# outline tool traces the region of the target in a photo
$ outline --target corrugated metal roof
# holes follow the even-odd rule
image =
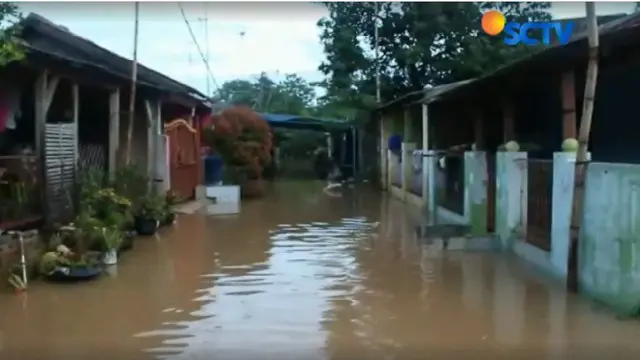
[[[123,79],[130,79],[132,61],[116,54],[94,43],[71,32],[66,28],[56,24],[37,14],[31,13],[22,23],[22,29],[20,37],[29,51],[40,53],[68,62],[85,65]],[[204,100],[206,96],[194,88],[172,79],[158,72],[138,64],[138,84],[150,87],[163,91],[186,95]]]
[[[348,128],[352,126],[350,122],[333,119],[325,119],[309,117],[297,115],[281,114],[261,113],[260,116],[272,126],[290,128],[316,130],[324,130],[340,128]]]
[[[574,62],[580,59],[586,61],[588,48],[586,28],[582,27],[580,32],[573,36],[567,44],[553,46],[520,60],[507,65],[483,77],[468,81],[462,85],[453,87],[441,92],[438,99],[450,98],[465,92],[481,91],[482,87],[491,83],[497,83],[516,73],[525,72],[535,67],[545,67],[549,64],[558,65],[558,60]],[[632,41],[638,42],[640,38],[637,28],[640,27],[640,11],[623,17],[599,17],[599,21],[608,21],[599,26],[600,47],[611,50]]]

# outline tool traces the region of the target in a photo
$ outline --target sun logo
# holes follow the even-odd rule
[[[503,30],[506,23],[506,19],[504,15],[500,12],[496,10],[491,10],[483,13],[481,20],[481,26],[484,32],[490,35],[494,36],[500,34]]]

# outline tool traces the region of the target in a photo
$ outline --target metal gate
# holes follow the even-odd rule
[[[165,125],[164,129],[168,139],[170,186],[171,190],[183,199],[190,199],[194,197],[196,188],[200,183],[200,144],[198,131],[195,129],[183,119],[176,119]]]
[[[75,181],[75,175],[77,156],[76,140],[77,134],[75,124],[63,123],[45,123],[45,170],[46,188],[45,197],[50,220],[58,222],[70,220],[73,216],[73,188]]]
[[[527,207],[527,228],[526,239],[528,243],[546,251],[550,251],[551,247],[550,239],[551,225],[551,209],[553,174],[553,161],[546,159],[528,159],[528,184]]]

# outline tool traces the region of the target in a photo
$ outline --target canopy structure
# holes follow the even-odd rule
[[[270,126],[275,127],[306,130],[325,131],[324,132],[346,130],[352,128],[353,124],[347,121],[343,121],[335,119],[323,119],[296,115],[261,113],[260,116],[265,119]]]

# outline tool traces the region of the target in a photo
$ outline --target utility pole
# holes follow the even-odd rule
[[[567,285],[570,290],[578,291],[578,262],[579,234],[582,220],[585,190],[584,186],[588,161],[588,144],[591,127],[598,72],[599,39],[597,19],[595,11],[595,2],[586,2],[586,15],[588,42],[589,46],[588,53],[588,64],[586,76],[582,116],[578,136],[578,148],[575,163],[573,198],[570,235],[570,244],[568,260],[568,274]]]
[[[375,2],[374,5],[375,9],[374,22],[374,43],[375,73],[376,95],[376,100],[379,105],[381,101],[380,78],[380,74],[379,51],[379,28],[378,24],[379,8],[378,2]]]
[[[126,164],[129,165],[131,161],[132,143],[135,115],[136,86],[137,80],[137,75],[138,61],[137,61],[139,29],[139,2],[134,2],[134,40],[132,65],[130,97],[129,101],[128,118],[127,144],[126,159]]]
[[[206,1],[204,4],[205,7],[204,12],[204,23],[205,41],[205,45],[206,63],[209,64],[210,60],[210,47],[209,42],[208,19],[208,4]],[[206,86],[207,94],[208,97],[211,97],[211,81],[210,76],[207,76],[207,82]]]
[[[202,23],[203,27],[205,43],[204,56],[204,60],[208,66],[210,59],[210,47],[209,42],[208,19],[208,3],[204,2],[204,8],[203,12],[204,16],[197,18],[197,21]],[[206,81],[206,93],[209,98],[212,94],[211,93],[211,81],[210,76],[207,76]]]

